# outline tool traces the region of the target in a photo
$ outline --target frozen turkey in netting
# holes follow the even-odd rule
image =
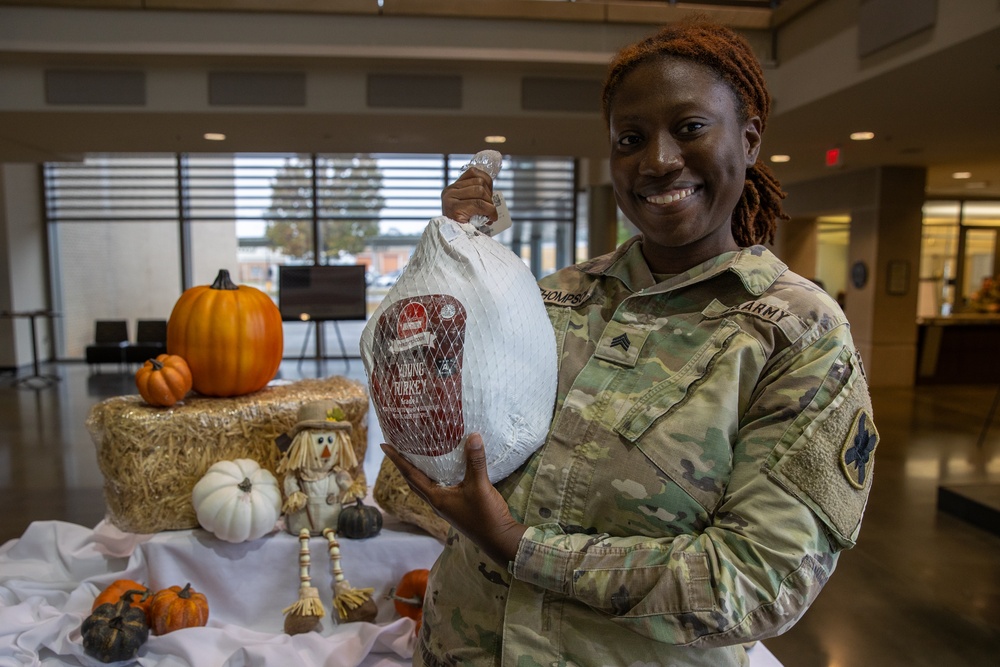
[[[468,433],[479,432],[483,438],[489,476],[494,483],[512,473],[544,442],[551,421],[556,391],[557,364],[554,334],[533,275],[520,258],[503,245],[469,225],[442,216],[431,220],[419,241],[408,266],[363,329],[361,352],[375,408],[385,439],[426,474],[444,486],[461,482],[465,471],[463,439]]]

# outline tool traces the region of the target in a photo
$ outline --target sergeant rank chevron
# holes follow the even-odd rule
[[[626,352],[630,349],[631,343],[626,332],[613,338],[611,342],[611,347],[620,347]]]

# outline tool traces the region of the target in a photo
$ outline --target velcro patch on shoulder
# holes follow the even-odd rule
[[[852,381],[825,411],[816,418],[771,470],[771,475],[800,500],[810,507],[832,532],[835,539],[843,547],[854,546],[871,486],[874,469],[874,452],[878,442],[878,435],[871,417],[871,402],[864,377],[855,369]]]

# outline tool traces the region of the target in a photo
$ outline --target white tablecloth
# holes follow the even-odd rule
[[[20,538],[0,546],[0,665],[104,665],[82,651],[80,627],[99,591],[117,579],[134,579],[155,590],[188,583],[208,596],[210,611],[208,625],[150,637],[137,654],[137,664],[173,667],[294,665],[300,667],[397,667],[411,663],[414,621],[398,617],[387,594],[407,570],[430,567],[442,547],[437,540],[388,517],[380,535],[364,540],[339,539],[345,576],[354,588],[374,587],[379,610],[376,623],[335,624],[331,619],[331,571],[326,538],[316,537],[310,541],[312,585],[319,589],[326,611],[320,631],[293,636],[283,634],[283,609],[298,599],[298,539],[282,531],[248,543],[231,545],[200,529],[145,535],[125,534],[104,521],[93,529],[58,521],[35,522]],[[751,667],[782,667],[779,661],[760,643],[749,651]]]
[[[317,536],[310,541],[312,585],[319,589],[326,611],[321,631],[293,636],[283,634],[283,609],[298,599],[298,538],[281,531],[243,545],[227,543],[202,530],[171,531],[153,535],[126,534],[103,522],[93,530],[62,521],[33,522],[22,537],[0,546],[0,665],[103,665],[83,652],[79,628],[100,589],[123,577],[144,583],[153,590],[189,583],[208,597],[210,612],[207,626],[176,631],[162,636],[150,636],[137,655],[139,665],[182,666],[295,665],[299,667],[369,667],[408,664],[412,654],[414,621],[398,617],[387,594],[407,570],[430,567],[442,547],[436,539],[387,519],[387,525],[378,536],[364,540],[339,539],[344,574],[354,588],[374,587],[379,613],[375,623],[333,623],[331,571],[327,539]]]

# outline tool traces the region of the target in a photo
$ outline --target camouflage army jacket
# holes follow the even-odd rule
[[[453,530],[432,573],[414,664],[439,665],[714,667],[748,664],[742,643],[782,633],[802,615],[834,570],[839,550],[854,545],[871,484],[877,440],[866,381],[843,314],[826,292],[793,273],[763,246],[728,253],[657,284],[643,259],[637,238],[614,253],[556,273],[539,283],[557,337],[560,371],[556,410],[547,442],[519,470],[498,484],[515,518],[529,526],[513,563],[501,568]]]

